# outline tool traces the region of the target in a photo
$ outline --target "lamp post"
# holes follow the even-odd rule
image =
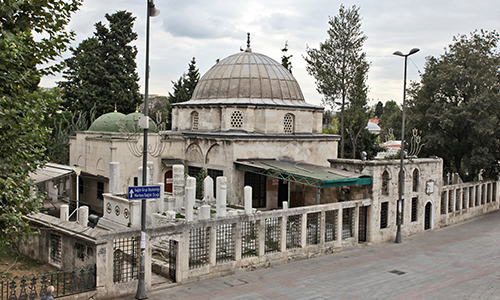
[[[400,159],[399,186],[399,196],[397,208],[397,231],[395,243],[401,243],[402,241],[401,237],[402,205],[403,194],[404,172],[403,168],[404,158],[404,143],[405,121],[405,110],[406,88],[407,66],[407,58],[411,55],[417,53],[420,49],[416,48],[412,48],[408,54],[404,54],[400,51],[393,52],[393,55],[404,57],[405,61],[404,68],[404,84],[403,93],[402,116],[402,129],[401,136]]]
[[[143,119],[139,121],[139,125],[144,129],[143,152],[142,186],[147,186],[147,176],[148,134],[149,121],[148,110],[149,76],[149,49],[150,27],[150,17],[154,17],[159,15],[160,11],[156,9],[153,0],[147,0],[147,13],[146,36],[146,43],[145,88],[144,117]],[[147,299],[145,283],[145,255],[146,233],[145,234],[146,226],[146,199],[141,199],[141,223],[140,262],[139,277],[136,295],[136,299]]]

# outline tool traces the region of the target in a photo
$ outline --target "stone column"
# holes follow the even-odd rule
[[[148,184],[146,185],[153,185],[154,179],[154,163],[150,161],[148,161],[147,164],[148,171],[147,176],[147,180]]]
[[[69,206],[66,204],[64,204],[60,206],[60,219],[63,221],[68,221],[69,211]]]
[[[217,209],[217,215],[220,217],[224,217],[226,216],[226,212],[227,190],[227,178],[223,176],[221,177],[217,177],[216,181],[217,189],[217,201],[216,199],[217,205],[216,203]]]
[[[174,165],[173,168],[173,195],[175,198],[175,204],[173,210],[178,210],[181,208],[183,200],[184,192],[185,181],[184,174],[184,166],[182,165]]]
[[[203,200],[207,203],[212,203],[214,199],[213,186],[213,179],[209,176],[207,176],[204,180],[204,198]]]
[[[120,188],[121,183],[120,180],[120,163],[118,162],[110,162],[109,165],[109,179],[110,177],[109,186],[109,192],[114,195],[119,194],[121,193]]]
[[[165,211],[174,211],[175,209],[175,197],[171,196],[167,196],[165,202],[166,202],[164,208]]]
[[[89,213],[89,209],[88,206],[81,206],[79,209],[79,224],[84,225],[82,226],[87,226],[88,222]]]
[[[143,186],[142,180],[143,176],[143,167],[139,167],[138,170],[138,186]],[[146,183],[147,182],[151,181],[150,180],[149,173],[149,167],[146,173],[147,179]]]
[[[252,187],[248,186],[245,186],[244,189],[244,201],[245,213],[247,214],[251,214],[252,212]]]
[[[186,181],[185,196],[186,203],[185,204],[186,220],[189,221],[193,221],[193,207],[195,202],[196,184],[196,179],[193,177],[188,177]]]
[[[165,211],[164,208],[164,202],[165,196],[164,187],[164,183],[158,183],[159,187],[160,185],[160,197],[157,202],[157,208],[159,213],[161,214]]]

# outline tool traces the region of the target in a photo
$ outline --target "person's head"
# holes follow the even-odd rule
[[[52,294],[54,291],[54,286],[49,286],[47,289],[47,294]]]

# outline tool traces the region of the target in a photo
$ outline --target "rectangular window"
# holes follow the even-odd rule
[[[139,267],[139,247],[140,237],[132,237],[130,238],[117,239],[113,241],[113,282],[116,283],[122,282],[126,282],[138,279]]]
[[[97,182],[97,198],[101,200],[103,200],[104,187],[104,183],[102,182]]]
[[[316,213],[311,213],[307,214],[307,236],[306,241],[308,245],[318,244],[319,242],[320,230],[320,212],[314,212]]]
[[[462,209],[467,209],[468,199],[467,201],[467,196],[468,192],[467,188],[462,188]]]
[[[453,205],[453,198],[454,194],[452,190],[448,191],[448,213],[452,213],[453,211],[454,206]]]
[[[138,186],[138,177],[134,177],[133,181],[133,185],[136,186]]]
[[[301,225],[302,215],[289,215],[287,221],[287,249],[300,248],[301,246]]]
[[[440,209],[441,215],[445,215],[447,212],[447,195],[447,191],[442,191],[441,200],[441,204]]]
[[[190,229],[189,244],[189,269],[199,268],[208,264],[209,260],[210,231],[210,227],[203,228],[194,228]]]
[[[258,225],[259,221],[247,221],[242,223],[242,232],[241,243],[242,247],[241,254],[243,258],[250,257],[258,255]]]
[[[470,208],[474,207],[474,187],[472,186],[468,188],[469,190],[469,206]]]
[[[265,218],[265,253],[280,252],[281,228],[281,217],[275,217],[273,218]]]
[[[380,220],[380,228],[383,229],[388,227],[388,208],[389,202],[383,202],[382,204],[381,202]]]
[[[350,238],[354,236],[354,215],[353,217],[354,212],[354,208],[346,208],[342,209],[342,239],[345,239]]]
[[[327,242],[334,241],[336,237],[336,232],[335,227],[337,223],[337,216],[338,212],[337,210],[333,210],[331,211],[326,211],[325,218],[325,242]]]
[[[412,200],[411,217],[411,222],[416,222],[418,219],[418,197],[413,197]]]
[[[458,189],[454,192],[456,193],[455,198],[455,211],[460,211],[461,203],[460,204],[461,193],[461,189]]]
[[[61,242],[61,236],[53,234],[51,234],[50,247],[50,258],[52,263],[58,265],[62,264],[61,263],[61,251],[62,247]]]
[[[216,241],[216,262],[219,263],[231,261],[235,260],[235,241],[234,236],[235,224],[221,224],[217,226]]]
[[[244,185],[247,186],[247,185],[252,187],[252,208],[266,208],[266,181],[267,177],[263,175],[258,174],[249,172],[245,172]]]

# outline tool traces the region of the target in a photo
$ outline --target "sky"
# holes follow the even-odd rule
[[[239,52],[240,47],[246,48],[247,32],[251,34],[251,51],[266,55],[280,62],[283,54],[281,50],[288,43],[287,55],[291,55],[292,71],[301,88],[307,102],[321,105],[322,95],[317,92],[314,78],[307,73],[304,57],[307,47],[316,48],[328,38],[329,18],[337,15],[341,3],[346,7],[358,6],[362,22],[361,29],[367,37],[363,49],[370,64],[368,80],[370,105],[391,100],[402,103],[403,93],[404,58],[392,55],[397,50],[406,54],[414,47],[421,51],[408,58],[407,81],[419,81],[420,75],[424,70],[426,58],[430,56],[439,57],[453,41],[453,37],[483,29],[489,31],[498,30],[500,26],[500,0],[422,0],[418,1],[400,0],[370,0],[352,1],[312,0],[254,0],[250,1],[236,0],[154,0],[156,8],[160,10],[160,15],[151,19],[149,94],[167,95],[172,89],[172,83],[187,71],[190,60],[194,57],[202,77],[215,63],[216,59],[222,59]],[[100,21],[108,25],[105,15],[121,10],[129,11],[137,18],[133,30],[139,34],[135,44],[139,52],[136,59],[141,94],[144,92],[146,35],[146,16],[147,0],[84,0],[81,9],[73,15],[68,28],[74,30],[77,35],[71,46],[76,47],[81,41],[94,35],[95,29],[94,24]],[[62,76],[42,78],[41,87],[55,86]],[[69,50],[62,58],[71,57]]]

